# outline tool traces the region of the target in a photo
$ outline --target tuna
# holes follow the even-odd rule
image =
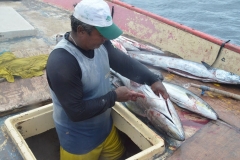
[[[116,72],[112,70],[111,69],[112,74],[119,78],[124,85],[130,89],[137,92],[143,93],[145,96],[145,98],[139,98],[138,97],[136,101],[130,101],[126,102],[126,104],[129,110],[138,115],[144,117],[146,117],[150,122],[157,130],[165,133],[169,136],[177,140],[181,141],[185,140],[185,136],[183,128],[181,122],[175,109],[170,99],[165,100],[161,95],[157,96],[148,85],[144,84],[139,84],[130,80]]]
[[[167,91],[172,102],[173,102],[180,107],[198,114],[202,116],[213,120],[217,120],[218,116],[216,112],[214,110],[209,104],[193,93],[187,89],[178,85],[169,82],[165,82],[164,80],[163,84],[165,87]]]
[[[229,84],[240,84],[240,76],[230,72],[212,67],[204,62],[200,63],[182,59],[178,58],[163,56],[160,55],[142,54],[141,51],[128,51],[128,55],[137,60],[145,64],[146,64],[163,69],[175,74],[189,78],[199,80],[205,82],[213,82]]]
[[[170,82],[164,81],[162,82],[168,93],[171,101],[181,108],[191,111],[202,116],[213,120],[217,120],[218,116],[214,109],[206,102],[198,96],[186,88],[188,88],[188,85],[184,85],[184,87]],[[155,74],[159,74],[159,71],[155,70],[157,69],[149,68],[149,70]]]

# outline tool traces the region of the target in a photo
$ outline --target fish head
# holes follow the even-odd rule
[[[185,137],[184,132],[179,131],[178,127],[176,126],[174,122],[158,110],[156,109],[148,109],[147,112],[147,117],[148,119],[151,123],[157,130],[162,131],[168,135],[169,136],[175,139],[180,141],[184,141],[185,139]]]
[[[214,73],[217,81],[222,83],[231,84],[240,84],[240,76],[235,74],[231,72],[225,71],[226,70],[215,69]]]

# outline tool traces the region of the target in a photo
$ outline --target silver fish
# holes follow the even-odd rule
[[[169,95],[172,102],[176,103],[179,107],[189,110],[202,116],[213,120],[217,120],[218,116],[216,112],[214,110],[208,103],[204,101],[199,97],[190,91],[186,89],[185,88],[175,84],[167,82],[164,81],[163,84],[165,87]]]
[[[125,86],[134,91],[142,93],[145,95],[145,98],[137,98],[136,102],[131,101],[127,102],[126,103],[129,109],[130,110],[136,114],[147,118],[157,130],[165,132],[168,135],[173,138],[181,141],[185,140],[185,136],[183,128],[181,122],[175,109],[173,105],[169,99],[168,98],[166,102],[164,99],[161,95],[157,96],[148,85],[142,85],[132,81],[112,70],[111,69],[112,74],[119,78]]]
[[[179,85],[169,82],[164,81],[162,82],[168,93],[169,94],[170,100],[180,107],[198,114],[202,116],[210,119],[215,120],[219,117],[218,116],[214,109],[206,102],[198,96],[193,93],[189,90],[184,87],[183,87]],[[149,68],[149,70],[155,74],[160,74],[158,73],[160,72],[155,69]]]
[[[240,76],[237,75],[233,73],[225,71],[220,69],[214,68],[210,66],[204,62],[200,63],[182,59],[177,58],[158,55],[142,54],[141,55],[141,51],[138,52],[128,51],[128,55],[135,59],[136,59],[143,63],[157,67],[179,75],[193,79],[200,80],[204,82],[213,82],[231,84],[240,84]]]
[[[147,51],[158,54],[165,54],[164,52],[159,49],[156,48],[149,45],[148,45],[141,43],[138,42],[134,40],[123,36],[119,36],[118,39],[120,39],[125,42],[130,44],[138,48],[139,50],[143,51]]]

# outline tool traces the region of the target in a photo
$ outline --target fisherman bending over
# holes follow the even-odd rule
[[[67,32],[64,37],[56,46],[50,55],[47,64],[47,78],[50,88],[51,95],[53,102],[53,117],[56,129],[60,142],[60,156],[61,160],[88,160],[107,159],[111,160],[118,159],[124,154],[125,150],[117,131],[113,124],[112,118],[110,112],[116,101],[121,102],[131,100],[135,101],[137,97],[144,97],[144,95],[130,90],[124,86],[119,87],[113,91],[108,76],[110,71],[110,67],[117,72],[134,81],[143,84],[148,84],[156,94],[162,94],[165,99],[169,97],[162,83],[162,79],[158,76],[149,71],[146,67],[139,62],[131,58],[119,50],[113,47],[110,40],[116,38],[123,33],[113,22],[108,4],[102,0],[83,0],[76,5],[71,19],[71,32]]]

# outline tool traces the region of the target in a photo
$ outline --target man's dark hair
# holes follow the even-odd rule
[[[84,31],[86,31],[90,36],[91,32],[95,29],[95,27],[82,22],[77,19],[72,15],[70,16],[71,24],[72,31],[77,32],[77,28],[80,26],[82,27]]]

